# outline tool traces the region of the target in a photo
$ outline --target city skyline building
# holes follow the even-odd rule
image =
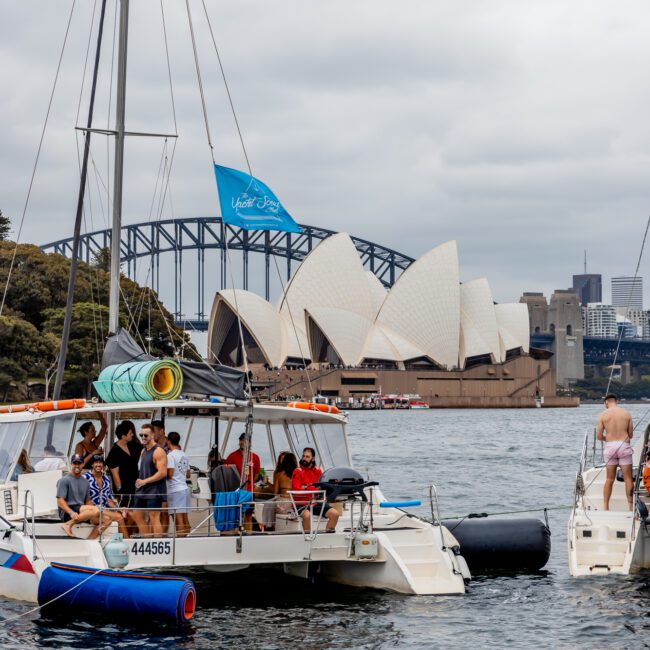
[[[613,307],[620,307],[632,309],[643,309],[643,277],[618,276],[611,278],[611,303]]]
[[[601,303],[590,303],[586,305],[585,314],[585,335],[590,337],[613,338],[618,337],[617,313],[614,306]]]
[[[583,304],[602,302],[602,274],[589,274],[585,273],[583,274],[573,275],[573,280],[572,287],[578,297],[580,303]]]

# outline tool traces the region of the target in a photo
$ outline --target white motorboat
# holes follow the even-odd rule
[[[588,433],[585,438],[576,483],[574,505],[569,518],[567,536],[569,567],[571,576],[622,574],[626,575],[650,567],[650,535],[648,531],[648,516],[647,505],[650,501],[650,497],[641,483],[642,463],[647,445],[647,435],[634,446],[633,468],[639,468],[635,479],[632,511],[629,507],[622,478],[619,474],[614,482],[609,510],[604,510],[603,489],[606,473],[601,450],[594,433]]]
[[[435,497],[432,502],[433,524],[409,514],[399,507],[389,507],[378,486],[364,488],[367,503],[358,492],[337,503],[342,513],[334,533],[324,534],[324,522],[313,516],[310,530],[305,530],[295,512],[277,515],[275,531],[248,534],[241,525],[234,535],[221,534],[215,525],[216,512],[206,477],[194,472],[190,535],[178,537],[172,526],[167,537],[128,539],[128,569],[175,570],[192,567],[213,571],[231,571],[254,566],[272,566],[286,573],[307,578],[318,574],[328,580],[348,585],[384,589],[405,594],[463,594],[469,574],[455,538],[439,521]],[[100,411],[114,419],[128,418],[136,424],[164,417],[167,429],[180,431],[186,452],[195,466],[204,467],[209,449],[215,444],[222,453],[234,447],[252,409],[248,405],[185,400],[89,405],[72,410],[41,412],[36,410],[0,415],[0,525],[0,595],[35,603],[40,575],[53,562],[100,568],[109,567],[103,549],[115,530],[114,522],[99,539],[87,539],[93,524],[75,525],[76,539],[67,536],[57,515],[56,486],[64,471],[60,470],[21,474],[11,481],[21,450],[26,449],[33,463],[43,456],[45,444],[54,445],[63,458],[68,458],[75,445],[74,436],[80,422],[95,419]],[[264,466],[271,468],[276,455],[284,449],[299,453],[304,445],[314,446],[324,468],[352,465],[346,429],[346,416],[277,406],[253,405],[252,443]],[[358,541],[376,535],[377,550],[375,556],[360,556]],[[256,514],[269,502],[256,500],[252,505]]]

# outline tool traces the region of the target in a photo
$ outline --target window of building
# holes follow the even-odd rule
[[[571,336],[573,335],[572,330],[572,326],[571,324],[567,324],[566,328],[566,332],[567,336]]]

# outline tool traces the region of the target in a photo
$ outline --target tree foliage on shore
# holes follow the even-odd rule
[[[45,254],[36,245],[20,244],[17,248],[13,269],[0,322],[0,399],[27,397],[27,382],[44,382],[46,371],[52,368],[57,358],[65,311],[70,260],[58,254]],[[101,356],[108,331],[108,312],[109,276],[104,269],[104,256],[93,264],[79,263],[75,286],[73,315],[63,393],[68,396],[89,395],[90,382],[99,374]],[[196,359],[200,357],[183,330],[175,326],[172,315],[161,304],[156,293],[150,288],[141,286],[122,275],[120,322],[143,348],[155,356],[172,356],[181,349],[187,358]],[[6,284],[15,244],[8,241],[0,241],[0,287],[3,291]]]

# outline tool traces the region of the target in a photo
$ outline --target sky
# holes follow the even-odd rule
[[[645,1],[561,0],[413,0],[407,1],[205,0],[254,175],[268,183],[297,222],[348,232],[416,257],[446,240],[458,241],[461,281],[487,276],[496,302],[517,301],[524,290],[550,292],[571,286],[571,274],[582,273],[585,249],[590,273],[603,273],[604,299],[609,300],[610,276],[634,274],[650,209],[650,89],[644,69],[650,58],[650,8]],[[173,116],[159,0],[131,1],[127,109],[127,130],[178,134],[168,197],[158,208],[157,178],[166,142],[157,138],[133,138],[128,141],[123,223],[161,218],[217,215],[218,205],[194,64],[184,0],[163,0],[177,125]],[[0,0],[0,85],[0,209],[18,226],[24,205],[72,0]],[[73,126],[85,124],[90,70],[82,86],[92,13],[99,3],[77,0],[20,241],[42,244],[72,235],[78,183],[78,135]],[[245,162],[200,1],[190,0],[215,159],[221,164],[245,170]],[[85,230],[106,227],[108,207],[101,186],[110,182],[112,146],[103,135],[93,139],[91,177]],[[113,127],[114,112],[108,117],[112,41],[115,0],[109,0],[95,125]],[[639,270],[645,281],[646,308],[650,306],[650,270],[647,252]]]

